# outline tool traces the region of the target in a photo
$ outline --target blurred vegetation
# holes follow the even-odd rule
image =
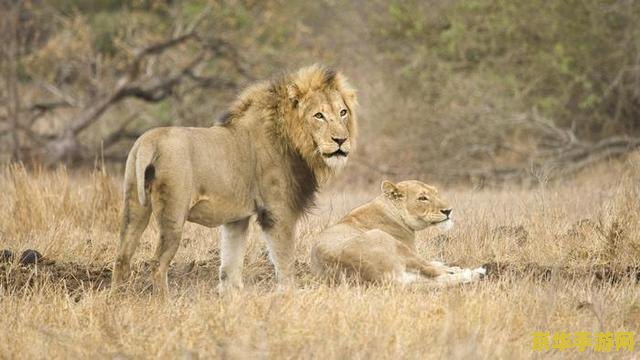
[[[467,179],[484,172],[505,168],[527,168],[545,145],[545,137],[536,124],[542,123],[560,134],[570,134],[568,143],[593,144],[613,136],[640,137],[640,21],[640,3],[632,0],[531,1],[467,0],[346,1],[326,0],[316,2],[267,0],[193,1],[163,0],[55,0],[25,2],[20,25],[26,29],[20,57],[20,91],[26,104],[57,96],[42,84],[51,84],[83,104],[112,86],[138,49],[172,37],[196,22],[199,35],[223,38],[240,54],[240,58],[211,57],[198,71],[235,83],[234,88],[203,88],[181,83],[168,98],[154,104],[131,99],[105,112],[100,122],[92,125],[82,137],[90,149],[98,149],[101,139],[133,113],[130,127],[139,131],[158,125],[209,125],[243,85],[317,61],[343,69],[359,90],[362,108],[360,149],[350,171],[376,179],[382,176]],[[145,64],[163,73],[178,65],[196,51],[187,45]],[[57,124],[70,115],[68,110],[48,114],[34,126],[41,131],[56,133]],[[108,151],[113,159],[123,158],[132,142],[127,138]],[[240,74],[234,66],[240,60],[251,76]]]
[[[640,3],[632,1],[473,1],[455,2],[434,19],[420,16],[429,10],[416,11],[417,6],[397,3],[389,6],[396,23],[390,34],[399,43],[406,42],[421,43],[424,51],[434,53],[435,58],[459,71],[482,74],[487,77],[501,80],[512,97],[521,101],[526,108],[536,108],[545,116],[553,119],[560,125],[569,126],[575,122],[579,130],[588,136],[600,136],[624,130],[637,132],[639,107],[638,70],[638,49],[640,45]],[[430,70],[415,69],[419,74]],[[406,74],[415,79],[413,71]]]

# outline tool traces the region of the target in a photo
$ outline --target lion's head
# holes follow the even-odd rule
[[[244,90],[220,120],[223,125],[232,126],[240,121],[259,126],[266,124],[267,133],[277,137],[273,144],[295,153],[303,159],[313,173],[315,181],[324,182],[331,174],[344,167],[354,148],[357,129],[357,102],[355,90],[349,85],[345,77],[340,73],[319,65],[313,65],[282,76],[272,81],[259,83]]]
[[[450,228],[453,224],[450,216],[452,209],[445,201],[441,199],[436,188],[422,182],[415,180],[407,180],[395,184],[389,181],[383,181],[381,187],[383,194],[393,205],[397,209],[400,216],[405,224],[414,230],[420,230],[430,226],[437,225],[444,229]]]
[[[285,77],[280,83],[280,88],[285,92],[288,99],[282,109],[284,122],[283,131],[296,151],[316,170],[324,168],[330,172],[334,172],[345,166],[354,147],[357,128],[357,118],[356,113],[357,101],[355,92],[341,73],[332,70],[318,65],[314,65],[299,70]]]

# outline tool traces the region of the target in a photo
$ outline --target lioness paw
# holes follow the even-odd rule
[[[484,279],[486,276],[487,270],[483,267],[479,267],[472,270],[477,275],[479,279]]]
[[[475,272],[483,275],[486,275],[486,269],[483,267],[479,267],[472,270]]]
[[[472,269],[466,268],[457,274],[460,276],[460,281],[463,283],[468,283],[477,281],[482,279],[487,271],[483,268],[478,268]]]

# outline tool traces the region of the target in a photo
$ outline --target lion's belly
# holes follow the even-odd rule
[[[208,198],[200,198],[190,209],[188,215],[187,220],[194,223],[209,227],[214,227],[243,219],[253,214],[253,209],[251,209],[247,206],[240,206],[224,199],[217,199],[213,200]]]
[[[204,135],[198,144],[207,146],[194,146],[191,150],[191,155],[197,165],[193,168],[191,204],[188,215],[187,220],[204,226],[213,227],[243,219],[255,213],[255,194],[253,181],[254,161],[250,147],[242,147],[237,145],[245,141],[238,141],[238,133],[230,134],[228,129],[216,127],[203,130]]]

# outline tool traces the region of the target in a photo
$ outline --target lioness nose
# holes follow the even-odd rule
[[[332,137],[332,140],[338,144],[339,146],[343,144],[347,139],[345,138],[338,138]]]
[[[448,217],[451,214],[452,210],[453,209],[450,208],[446,209],[442,209],[441,212],[442,213]]]

